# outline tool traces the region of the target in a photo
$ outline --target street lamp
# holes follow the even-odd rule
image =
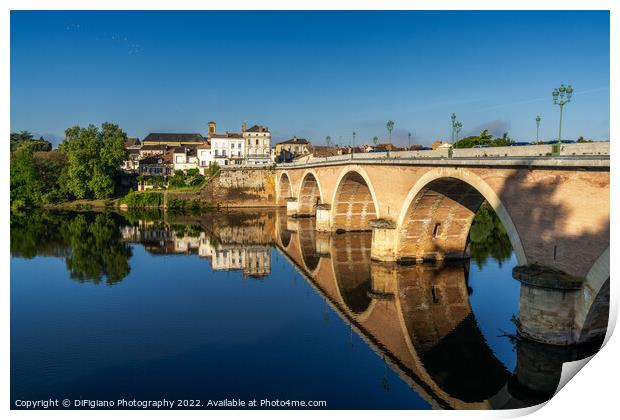
[[[535,121],[536,121],[536,143],[540,142],[539,141],[539,128],[541,120],[540,116],[538,114]]]
[[[462,124],[461,122],[457,122],[455,123],[454,124],[454,131],[456,136],[456,140],[458,143],[459,138],[459,134],[462,128]]]
[[[355,137],[356,135],[355,130],[352,134],[352,140],[351,155],[351,159],[353,159],[354,155],[355,141]]]
[[[331,145],[331,136],[327,135],[325,139],[326,145],[329,149]],[[326,151],[326,161],[328,158],[329,151]]]
[[[412,149],[411,148],[411,137],[412,135],[409,131],[408,136],[408,150]]]
[[[373,142],[376,147],[378,144],[378,140],[379,140],[377,136],[374,136],[373,138]]]
[[[387,156],[389,159],[392,140],[392,136],[391,138],[393,127],[394,129],[394,123],[392,120],[388,120],[386,124],[389,134],[389,144],[387,152]]]
[[[571,84],[566,87],[562,83],[559,88],[554,89],[552,93],[553,101],[554,105],[559,105],[560,109],[560,116],[559,129],[558,140],[556,148],[553,153],[554,156],[559,156],[561,149],[561,137],[562,129],[563,113],[563,109],[564,105],[571,101],[573,90]]]
[[[451,143],[454,143],[455,129],[455,125],[456,117],[455,113],[452,113],[451,116],[451,122],[452,132]]]

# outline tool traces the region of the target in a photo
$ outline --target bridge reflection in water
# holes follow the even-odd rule
[[[316,232],[314,218],[291,218],[279,210],[276,225],[276,244],[281,251],[318,292],[327,299],[332,307],[376,353],[380,355],[403,380],[436,408],[471,409],[494,409],[530,406],[548,400],[554,393],[559,383],[562,363],[586,357],[596,351],[599,346],[577,347],[552,346],[511,337],[516,347],[517,361],[514,372],[510,372],[492,351],[478,325],[470,304],[468,283],[469,261],[435,264],[402,265],[371,261],[371,232],[352,232],[340,234]]]

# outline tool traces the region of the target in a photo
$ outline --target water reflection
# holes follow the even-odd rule
[[[562,362],[578,359],[593,352],[595,348],[576,350],[517,340],[514,328],[506,336],[517,353],[517,368],[513,374],[497,357],[481,331],[468,297],[473,291],[469,284],[469,261],[436,264],[400,265],[375,262],[370,260],[371,232],[360,232],[318,236],[314,233],[311,219],[289,219],[285,225],[280,218],[278,236],[287,240],[277,244],[294,264],[304,271],[317,290],[328,299],[332,306],[407,383],[436,407],[464,409],[513,408],[532,405],[548,400],[558,386]],[[469,246],[473,261],[481,268],[490,259],[505,263],[511,256],[510,241],[494,213],[483,210],[476,219]]]
[[[92,213],[71,214],[65,213],[49,213],[39,211],[11,217],[11,255],[32,258],[37,255],[42,255],[64,257],[67,269],[72,279],[82,282],[91,282],[98,284],[104,280],[109,285],[119,282],[129,274],[130,270],[129,260],[132,255],[131,249],[126,243],[122,242],[119,227],[121,220],[120,216],[109,213],[96,214]]]
[[[470,266],[468,261],[453,264],[415,265],[407,266],[374,262],[370,260],[371,234],[363,232],[340,234],[316,233],[313,218],[290,219],[283,211],[265,211],[260,213],[240,212],[185,215],[151,212],[143,215],[134,213],[60,213],[38,212],[11,218],[11,252],[14,257],[32,258],[38,255],[63,258],[71,279],[83,282],[117,284],[130,273],[133,246],[143,247],[152,258],[159,259],[163,256],[194,256],[208,261],[212,271],[239,271],[244,277],[267,279],[272,273],[272,250],[275,246],[345,323],[376,353],[378,358],[422,398],[436,408],[479,409],[521,407],[538,403],[550,398],[558,384],[562,362],[584,357],[593,351],[569,349],[516,340],[513,329],[506,332],[516,354],[515,370],[499,357],[482,330],[471,302]],[[469,247],[473,261],[482,268],[490,259],[504,263],[511,256],[510,243],[492,214],[483,211],[473,225]],[[383,391],[390,392],[391,388],[386,369],[382,382]],[[317,375],[321,375],[321,365],[316,365]]]

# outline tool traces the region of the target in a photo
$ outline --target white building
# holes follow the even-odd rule
[[[178,146],[173,149],[173,171],[181,170],[186,171],[189,169],[193,169],[198,168],[198,164],[197,149],[182,146]]]
[[[266,165],[270,164],[272,160],[271,155],[271,149],[270,142],[271,136],[268,128],[259,125],[255,125],[248,129],[245,129],[245,123],[242,130],[243,132],[243,136],[245,140],[246,154],[246,163],[249,165]]]
[[[197,156],[200,173],[205,176],[207,172],[210,165],[215,162],[214,159],[211,146],[210,144],[206,144],[197,147]]]
[[[229,133],[221,134],[215,133],[210,135],[211,147],[213,159],[219,166],[242,165],[245,159],[245,141],[243,135],[235,133]]]

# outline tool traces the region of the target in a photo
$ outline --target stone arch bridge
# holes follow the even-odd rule
[[[567,345],[600,339],[606,334],[609,295],[610,175],[608,158],[585,157],[543,158],[527,158],[467,159],[358,159],[279,165],[276,169],[276,202],[285,207],[289,217],[315,217],[315,228],[317,232],[372,231],[371,254],[372,260],[394,263],[440,262],[467,258],[469,230],[477,210],[486,201],[493,207],[507,231],[519,265],[512,274],[524,284],[521,293],[527,295],[528,307],[520,311],[519,330],[523,336],[547,343]]]

